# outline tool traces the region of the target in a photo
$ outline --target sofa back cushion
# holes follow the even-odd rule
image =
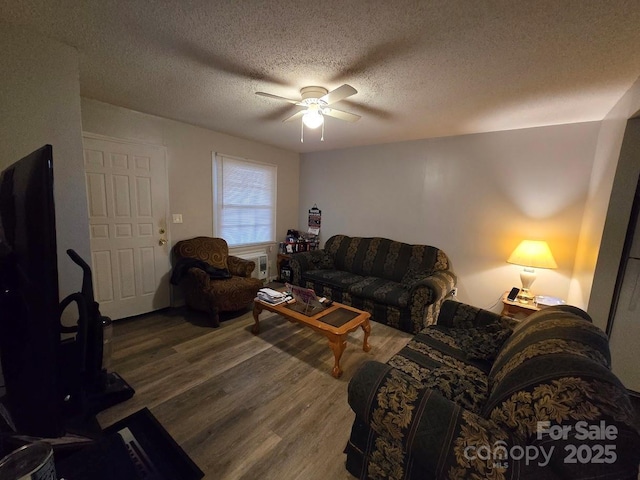
[[[626,389],[610,370],[610,357],[606,334],[592,324],[586,313],[574,307],[564,306],[546,308],[531,316],[517,327],[501,349],[489,375],[489,397],[481,414],[501,428],[511,432],[516,442],[555,451],[544,471],[554,473],[553,478],[630,478],[629,471],[635,478],[640,457],[640,437],[634,425],[635,412],[630,402]],[[599,445],[618,456],[612,465],[610,460],[599,463],[594,456],[594,463],[584,464],[582,454],[592,447],[594,455]],[[523,477],[535,477],[528,469],[535,467],[533,463],[523,471]],[[601,436],[606,428],[607,438],[590,436],[597,430]],[[570,461],[572,452],[577,453],[577,462]]]
[[[327,240],[324,250],[332,257],[336,269],[346,271],[365,276],[377,277],[400,282],[408,276],[413,276],[438,270],[445,270],[449,268],[448,258],[441,250],[435,247],[423,245],[412,245],[379,237],[367,238],[336,235]]]
[[[607,337],[598,327],[594,326],[586,313],[576,307],[566,306],[544,308],[532,315],[518,325],[499,351],[489,374],[489,397],[484,411],[487,415],[496,405],[518,392],[529,390],[536,385],[568,377],[584,377],[597,378],[608,382],[616,378],[610,371],[611,360]]]
[[[489,376],[490,384],[494,387],[507,378],[517,369],[527,362],[537,361],[546,357],[560,354],[564,355],[568,354],[589,359],[605,367],[610,368],[611,359],[606,335],[597,327],[592,324],[589,316],[584,311],[572,306],[548,307],[537,312],[515,326],[513,333],[503,345],[498,353]],[[553,370],[558,371],[558,367]]]
[[[177,242],[174,248],[175,255],[179,258],[193,258],[207,262],[212,266],[219,269],[228,269],[228,247],[227,242],[221,238],[206,237],[202,236]]]

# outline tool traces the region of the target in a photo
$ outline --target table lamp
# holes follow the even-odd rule
[[[522,284],[522,288],[518,296],[518,300],[522,303],[528,303],[532,302],[534,297],[530,292],[530,288],[536,277],[534,268],[541,268],[548,269],[557,268],[557,265],[546,241],[523,240],[517,247],[510,256],[506,262],[519,265],[524,267],[520,274]]]

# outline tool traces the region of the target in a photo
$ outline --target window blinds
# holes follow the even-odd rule
[[[216,235],[225,239],[230,246],[237,246],[275,241],[275,226],[276,166],[258,163],[223,155],[218,154],[214,155],[214,187],[216,191],[214,195],[216,222]]]

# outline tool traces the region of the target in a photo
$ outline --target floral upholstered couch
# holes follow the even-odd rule
[[[640,437],[634,425],[634,412],[626,390],[610,369],[610,357],[607,337],[581,309],[566,306],[544,308],[518,324],[514,319],[448,300],[443,303],[436,325],[428,326],[386,363],[368,362],[358,369],[349,383],[348,396],[355,419],[346,449],[348,470],[360,479],[596,479],[637,479],[640,456]]]
[[[443,251],[433,246],[413,245],[378,237],[366,238],[335,235],[328,239],[323,249],[291,255],[290,266],[294,284],[314,289],[318,295],[370,312],[372,319],[410,333],[416,333],[429,324],[434,322],[441,304],[455,286],[456,278],[450,267],[449,260]]]

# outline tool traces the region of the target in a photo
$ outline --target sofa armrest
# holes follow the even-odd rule
[[[418,302],[423,305],[415,305],[411,307],[413,311],[420,308],[425,308],[424,317],[424,324],[420,329],[435,323],[441,305],[449,295],[451,291],[456,285],[457,277],[451,270],[439,270],[415,276],[408,281],[404,282],[405,287],[409,290],[412,303]]]
[[[227,259],[227,263],[229,272],[232,275],[243,277],[250,277],[252,273],[256,266],[254,261],[240,258],[240,257],[228,255]]]
[[[335,269],[333,259],[325,250],[312,250],[314,251],[303,252],[292,254],[289,263],[292,273],[292,283],[296,285],[302,285],[302,274],[307,271],[321,269]]]
[[[448,299],[442,303],[437,320],[438,325],[446,326],[452,328],[461,328],[484,327],[495,326],[501,328],[508,328],[512,330],[519,323],[511,317],[499,315],[499,314],[463,303]]]
[[[190,268],[187,273],[189,280],[191,284],[200,289],[205,290],[210,283],[210,278],[208,273],[203,270],[199,268]]]
[[[429,478],[509,478],[508,471],[511,466],[506,463],[500,464],[493,458],[483,460],[484,456],[475,454],[480,446],[493,450],[497,444],[503,446],[511,445],[513,441],[509,433],[502,429],[495,423],[462,408],[433,389],[423,388],[419,382],[402,372],[388,365],[370,360],[357,370],[348,387],[348,400],[357,420],[366,424],[381,441],[371,443],[374,451],[379,444],[401,449],[404,455],[409,455],[429,474]]]
[[[405,280],[403,283],[410,292],[414,292],[417,288],[426,287],[431,291],[430,297],[433,302],[447,297],[456,284],[457,278],[451,270],[438,270],[413,276],[410,280]]]

